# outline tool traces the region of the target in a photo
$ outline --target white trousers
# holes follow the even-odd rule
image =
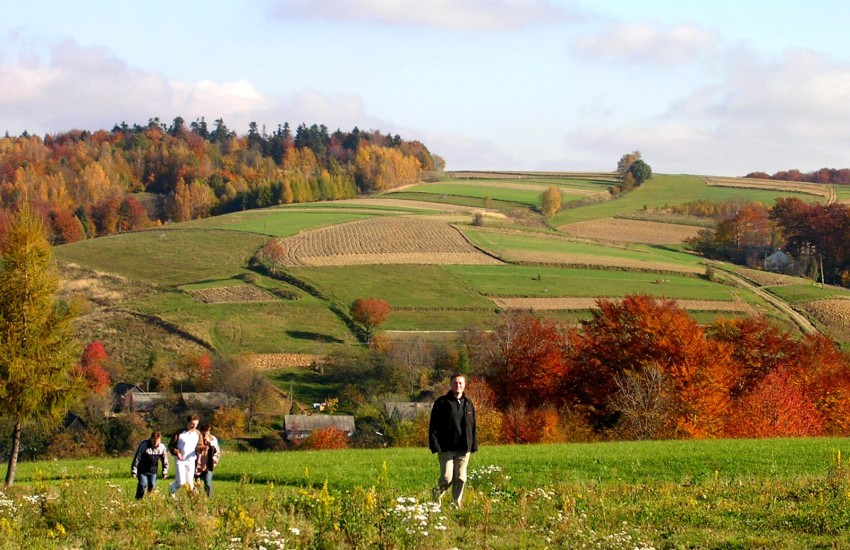
[[[188,483],[190,490],[194,490],[194,476],[196,464],[196,459],[187,460],[175,460],[175,479],[169,486],[169,491],[172,495],[184,485]]]

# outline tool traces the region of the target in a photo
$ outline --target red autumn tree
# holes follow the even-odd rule
[[[727,425],[727,435],[734,437],[760,438],[765,437],[808,437],[821,435],[825,424],[823,416],[787,369],[780,368],[769,373],[747,394],[742,396],[735,405]]]
[[[750,391],[768,374],[788,364],[795,345],[794,341],[789,333],[772,324],[763,315],[736,319],[720,319],[708,326],[708,335],[713,340],[723,342],[732,347],[732,357],[740,368],[738,378],[731,389],[732,398]]]
[[[503,409],[512,403],[520,403],[536,408],[547,403],[560,404],[565,397],[559,390],[569,369],[568,340],[568,329],[562,324],[552,320],[545,320],[530,314],[509,315],[490,333],[485,335],[479,352],[488,383],[495,391],[498,406]]]
[[[348,448],[348,436],[344,430],[331,427],[327,427],[312,431],[308,437],[304,439],[299,448],[315,450],[335,450]]]
[[[372,336],[376,328],[386,321],[392,311],[391,305],[386,301],[382,299],[374,297],[356,299],[350,306],[350,314],[354,322],[362,326],[365,332],[367,342],[371,341]]]
[[[824,435],[850,435],[850,356],[838,348],[834,341],[822,334],[804,336],[794,347],[790,355],[788,364],[790,373],[799,383],[804,392],[812,401],[824,418]]]
[[[108,355],[104,345],[99,341],[92,341],[85,348],[82,355],[79,367],[85,378],[87,386],[95,393],[102,393],[110,386],[110,376],[104,367],[108,361]]]
[[[711,341],[706,338],[703,329],[672,300],[658,300],[645,295],[631,295],[618,302],[601,299],[597,302],[600,308],[589,321],[584,322],[572,342],[572,359],[574,363],[567,378],[565,389],[587,413],[594,426],[609,427],[616,423],[618,412],[610,407],[612,397],[617,391],[617,376],[627,372],[640,372],[650,364],[669,378],[678,401],[676,422],[680,430],[693,437],[720,436],[730,404],[729,389],[737,378],[737,367],[732,358],[731,348],[722,342]]]

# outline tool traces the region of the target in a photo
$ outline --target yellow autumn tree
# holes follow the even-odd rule
[[[559,189],[555,186],[551,186],[541,194],[541,210],[546,217],[552,217],[560,211],[562,202],[562,197]]]

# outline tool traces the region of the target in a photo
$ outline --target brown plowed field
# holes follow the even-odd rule
[[[585,254],[576,254],[552,252],[526,251],[513,250],[503,253],[506,259],[520,263],[568,266],[593,267],[608,267],[656,272],[687,273],[702,273],[706,270],[703,267],[646,261],[637,259],[623,258]]]
[[[801,308],[814,317],[821,323],[823,332],[832,338],[839,341],[844,342],[850,341],[850,300],[846,299],[828,299],[808,302],[802,305]]]
[[[551,298],[490,298],[500,308],[510,310],[514,309],[525,310],[582,310],[597,309],[596,298],[586,298],[555,297]],[[745,302],[739,301],[714,301],[692,300],[677,300],[678,305],[684,309],[694,311],[722,311],[754,313],[753,308]]]
[[[740,266],[735,266],[734,271],[761,286],[776,286],[797,285],[812,282],[808,279],[754,269],[751,269]]]
[[[280,263],[286,266],[332,266],[378,264],[437,264],[441,265],[460,264],[472,265],[499,264],[497,260],[480,252],[466,241],[459,231],[447,224],[436,221],[411,217],[382,217],[351,222],[318,229],[300,234],[282,241],[285,252]]]
[[[653,244],[678,244],[689,238],[695,237],[703,228],[678,224],[670,224],[650,221],[610,218],[585,221],[566,225],[558,228],[562,232],[578,237],[621,242]]]
[[[296,367],[308,367],[316,363],[320,362],[323,356],[311,354],[285,353],[277,353],[275,354],[254,354],[247,357],[249,361],[260,370],[271,370]]]
[[[276,298],[270,294],[256,287],[248,285],[233,285],[235,286],[219,287],[186,291],[197,300],[204,303],[224,303],[255,302],[274,301]]]

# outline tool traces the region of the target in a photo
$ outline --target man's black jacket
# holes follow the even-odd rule
[[[474,452],[478,451],[477,431],[475,409],[473,403],[464,394],[461,398],[463,410],[463,420],[465,428],[466,441],[457,442],[461,435],[452,421],[452,402],[458,402],[452,391],[438,398],[432,407],[429,428],[429,447],[432,453],[452,451],[464,451]]]

